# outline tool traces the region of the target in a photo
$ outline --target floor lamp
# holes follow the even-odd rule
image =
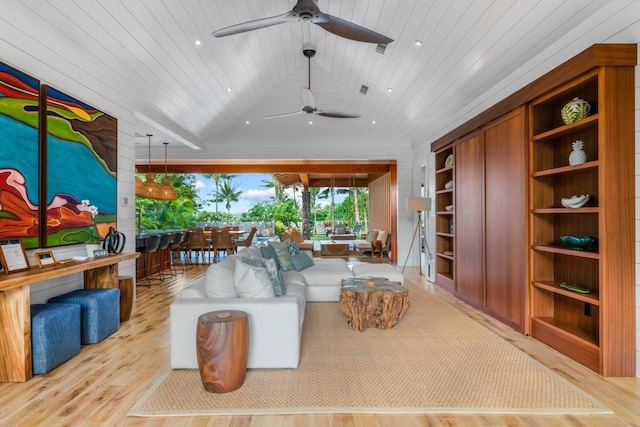
[[[416,226],[413,237],[411,241],[411,245],[406,259],[402,270],[403,274],[412,250],[415,240],[416,236],[421,225],[421,220],[420,213],[425,211],[429,211],[431,207],[431,199],[423,197],[415,197],[407,199],[407,210],[412,211],[416,211],[418,216],[418,220]],[[422,256],[420,252],[419,261],[419,269],[420,275],[423,275],[421,263]],[[428,253],[428,242],[424,241],[427,246]]]

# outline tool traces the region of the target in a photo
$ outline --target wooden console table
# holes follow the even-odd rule
[[[31,378],[32,374],[30,307],[30,288],[32,284],[84,271],[84,288],[118,288],[118,263],[137,258],[139,253],[128,253],[100,258],[90,258],[85,261],[76,261],[42,268],[34,267],[27,271],[14,273],[7,275],[0,275],[0,382],[24,382]]]

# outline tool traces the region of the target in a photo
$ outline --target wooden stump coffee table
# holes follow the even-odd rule
[[[404,315],[411,305],[408,296],[408,290],[399,283],[390,281],[386,278],[374,277],[355,277],[343,279],[339,299],[341,308],[347,319],[348,325],[355,330],[364,331],[371,326],[381,329],[393,328]]]
[[[334,256],[340,257],[347,256],[348,258],[349,252],[349,244],[347,243],[325,242],[321,242],[321,257],[330,257]]]

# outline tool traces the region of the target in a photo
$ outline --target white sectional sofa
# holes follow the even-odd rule
[[[247,266],[242,259],[260,259],[263,255],[257,246],[242,249],[237,255],[229,256],[219,263],[211,265],[204,276],[182,290],[181,297],[170,305],[171,367],[175,369],[197,369],[196,342],[196,328],[198,316],[207,312],[223,310],[239,310],[247,313],[249,322],[249,347],[248,368],[297,368],[300,358],[300,349],[306,303],[317,301],[338,301],[342,279],[358,275],[385,277],[394,281],[404,282],[402,274],[394,267],[388,264],[376,264],[358,263],[351,268],[343,259],[336,258],[322,259],[315,258],[312,265],[299,271],[294,269],[280,272],[286,293],[276,297],[274,288],[258,287],[256,292],[243,286],[238,276],[255,274],[264,282],[265,268]],[[268,286],[272,285],[267,277]]]

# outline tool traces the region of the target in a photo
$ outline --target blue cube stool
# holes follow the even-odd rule
[[[82,344],[94,344],[99,342],[118,330],[120,324],[119,319],[119,305],[120,293],[119,289],[113,288],[104,288],[100,289],[80,289],[61,295],[52,298],[47,301],[50,303],[70,303],[79,304],[81,308],[81,338]]]
[[[55,368],[79,353],[81,348],[80,325],[80,306],[76,304],[35,304],[30,307],[31,315],[32,368],[33,374],[44,374]]]

